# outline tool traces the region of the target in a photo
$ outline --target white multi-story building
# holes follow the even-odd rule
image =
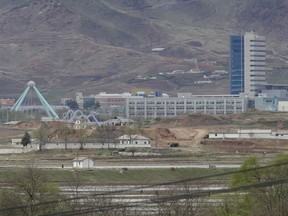
[[[248,102],[248,98],[245,97],[241,98],[236,96],[226,95],[215,95],[191,96],[183,94],[178,94],[179,97],[161,98],[144,98],[134,99],[130,98],[126,100],[126,110],[125,108],[127,118],[140,117],[149,118],[168,117],[172,117],[186,113],[218,114],[233,114],[245,112],[247,109]]]
[[[260,92],[258,91],[265,88],[266,82],[265,73],[266,75],[266,67],[265,58],[266,46],[265,37],[254,34],[254,32],[249,32],[244,35],[244,78],[245,82],[244,87],[244,93],[249,93]]]
[[[234,35],[230,37],[230,93],[233,94],[245,93],[246,94],[254,94],[254,95],[264,89],[266,84],[266,80],[265,76],[266,72],[266,56],[265,54],[266,50],[266,46],[265,37],[257,35],[253,32],[247,32],[244,36],[240,35]]]

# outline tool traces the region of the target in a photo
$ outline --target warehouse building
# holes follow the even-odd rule
[[[126,118],[140,117],[149,118],[168,117],[172,117],[183,114],[188,113],[215,114],[231,114],[242,113],[247,110],[248,102],[248,98],[241,98],[236,96],[226,95],[197,96],[189,95],[185,97],[185,95],[178,95],[178,97],[164,98],[143,98],[133,99],[127,98],[126,103]]]

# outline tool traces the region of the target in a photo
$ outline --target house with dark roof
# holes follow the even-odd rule
[[[137,145],[147,145],[147,147],[151,147],[150,140],[151,139],[140,135],[126,135],[128,134],[121,136],[116,140],[119,140],[120,145],[129,145],[133,146],[132,145],[137,147]]]

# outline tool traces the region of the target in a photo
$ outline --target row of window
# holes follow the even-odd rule
[[[265,42],[265,40],[250,40],[250,42]]]
[[[265,67],[265,65],[249,65],[252,67]]]
[[[250,60],[250,62],[266,62],[266,60],[256,60],[252,59],[254,60]]]
[[[235,102],[237,103],[229,103],[223,104],[225,103],[221,103],[215,104],[217,103],[212,103],[204,105],[203,104],[196,106],[191,106],[183,107],[185,106],[179,107],[175,108],[177,109],[171,108],[170,109],[168,108],[154,107],[149,107],[146,109],[148,113],[149,112],[153,111],[166,110],[168,113],[169,111],[174,112],[175,110],[188,109],[201,109],[206,107],[207,108],[211,107],[212,108],[217,107],[215,108],[221,107],[236,106],[240,105],[241,107],[243,103],[239,102]],[[136,107],[136,110],[135,107],[130,107],[129,110],[132,110],[145,111],[145,109],[141,107]]]
[[[130,143],[130,141],[127,141],[127,143],[125,143],[124,139],[123,141],[122,139],[121,144],[139,144],[138,143],[136,140],[134,143]],[[149,142],[144,141],[143,145],[144,144],[149,144]]]
[[[264,80],[255,80],[251,79],[252,82],[265,82],[265,78]]]
[[[266,52],[266,50],[262,49],[264,50],[250,50],[250,52]]]
[[[238,109],[240,110],[225,110],[227,111],[221,110],[217,110],[216,112],[213,110],[204,112],[203,110],[199,112],[196,113],[211,114],[230,114],[241,113],[243,112],[242,109]],[[149,115],[146,115],[146,117],[167,117],[171,116],[171,117],[175,116],[175,114],[169,115],[167,114],[166,116],[163,112],[162,114],[156,114],[158,115],[153,114]],[[132,113],[130,113],[129,116],[140,116],[140,115]],[[181,114],[180,112],[179,114]]]
[[[255,75],[250,75],[250,77],[267,77],[264,75],[259,75],[253,74]]]
[[[250,72],[266,72],[266,70],[260,69],[252,69],[254,70],[250,70]]]
[[[196,102],[187,102],[186,104],[187,106],[192,105],[197,105],[212,104],[216,103],[217,104],[224,104],[226,101],[226,105],[228,103],[242,103],[242,100],[233,100],[229,101],[231,100],[221,101],[223,100],[217,101],[218,100],[214,101],[214,100],[212,101],[208,101],[204,102],[206,101]],[[153,106],[155,105],[146,106],[147,108],[162,107],[167,107],[174,108],[174,106],[170,106],[168,105],[162,104],[162,106]],[[238,81],[233,81],[232,83],[236,84],[240,84],[240,82]],[[133,108],[134,106],[135,108],[135,104],[132,104],[130,103],[129,107]],[[139,107],[139,108],[141,107],[143,108],[146,107],[142,105],[142,106],[138,104],[137,107]],[[178,104],[178,106],[175,107],[179,107],[179,105],[181,105],[184,107],[185,105],[183,102],[182,104]]]
[[[251,43],[250,47],[266,47],[266,45],[252,44]]]

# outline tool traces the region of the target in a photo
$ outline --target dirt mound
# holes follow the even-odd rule
[[[231,123],[231,119],[230,119],[226,116],[207,115],[201,114],[188,114],[190,115],[185,115],[178,117],[166,119],[163,119],[156,123],[159,125],[167,127],[180,127],[199,126],[219,125],[227,124]]]
[[[152,141],[152,146],[163,147],[165,148],[169,147],[169,143],[173,142],[177,142],[179,144],[179,148],[184,148],[191,151],[195,151],[196,152],[201,151],[202,147],[201,147],[200,143],[208,133],[206,130],[202,129],[195,129],[191,127],[181,127],[167,128],[161,127],[163,128],[150,128],[145,130],[144,132],[145,136],[149,137]]]
[[[169,130],[171,129],[165,128],[149,128],[144,131],[144,135],[148,136],[151,140],[156,140],[161,142],[163,140],[176,140],[176,137],[174,133]]]

